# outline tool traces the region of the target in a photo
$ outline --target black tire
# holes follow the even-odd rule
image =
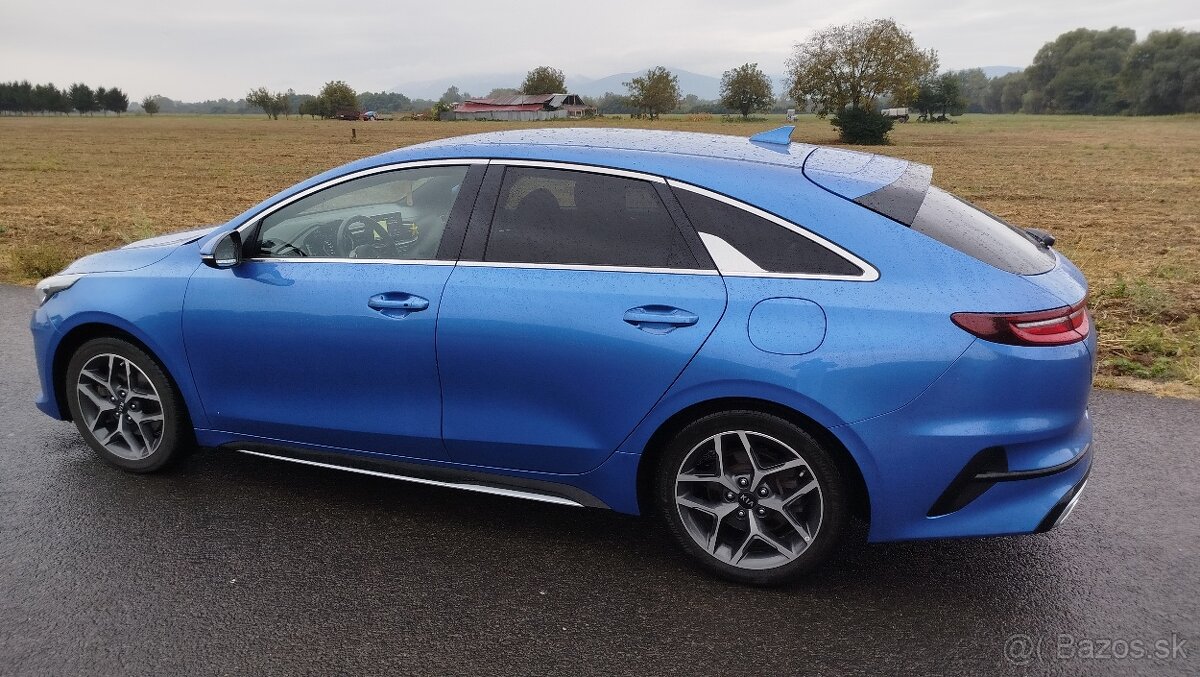
[[[65,375],[64,391],[72,418],[84,441],[107,463],[132,473],[149,473],[166,469],[184,457],[193,446],[193,431],[181,397],[173,382],[155,360],[138,346],[118,338],[106,337],[89,340],[77,349],[70,359]],[[149,425],[153,431],[151,437],[156,446],[148,442],[143,433],[137,437],[144,445],[142,449],[153,448],[148,454],[139,458],[128,458],[108,448],[99,438],[105,431],[94,433],[86,421],[84,407],[95,408],[81,401],[85,398],[78,386],[83,369],[95,358],[101,357],[99,363],[103,364],[105,355],[111,355],[127,361],[141,371],[141,376],[133,376],[144,389],[143,376],[153,386],[162,420]],[[150,411],[150,401],[131,396],[124,407],[104,414],[111,424],[113,414],[119,419],[121,414],[136,415],[139,410],[144,414]],[[98,383],[94,387],[95,392],[102,394],[108,391],[108,387]],[[118,375],[116,383],[122,382]],[[130,457],[137,451],[131,450]]]
[[[782,418],[756,411],[731,411],[706,416],[687,426],[670,441],[659,458],[654,484],[657,511],[676,540],[691,560],[710,573],[739,583],[766,586],[780,585],[797,579],[822,564],[835,550],[851,514],[847,484],[834,458],[808,433]],[[684,463],[693,464],[693,451],[715,457],[701,446],[720,434],[735,435],[734,441],[744,439],[732,431],[747,431],[751,447],[781,443],[798,456],[807,467],[793,472],[801,473],[796,484],[811,482],[808,471],[817,482],[816,497],[801,496],[807,503],[799,512],[783,503],[795,522],[818,516],[817,529],[804,532],[811,536],[811,541],[795,540],[788,550],[793,558],[776,566],[770,563],[769,558],[789,557],[781,552],[765,555],[766,563],[758,563],[759,568],[735,565],[708,551],[690,532],[682,514],[689,510],[677,504],[677,487],[697,486],[676,481]],[[750,526],[746,520],[757,520],[756,486],[749,486],[743,493],[750,493],[748,509],[740,493],[736,499],[727,498],[733,492],[717,483],[718,502],[723,499],[729,503],[716,509],[735,511],[722,518],[700,512],[701,518],[716,525],[715,544],[724,534],[733,534],[735,543],[742,532],[737,528]],[[765,514],[754,524],[781,530],[767,534],[792,532],[799,538],[800,530],[790,528],[782,515],[762,507]],[[776,486],[780,500],[790,491],[800,493],[792,488]],[[747,541],[756,541],[754,548],[767,543],[747,536]],[[723,544],[713,549],[718,553],[726,551]],[[710,493],[711,487],[697,490]],[[693,519],[691,529],[698,529]],[[761,499],[764,507],[769,499]]]

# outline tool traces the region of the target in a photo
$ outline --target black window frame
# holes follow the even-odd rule
[[[243,260],[281,262],[279,261],[347,262],[352,261],[418,264],[434,262],[454,262],[458,259],[468,227],[468,222],[480,193],[480,189],[487,167],[487,160],[476,158],[449,158],[442,160],[410,161],[352,172],[320,184],[312,192],[300,191],[300,196],[292,195],[264,208],[236,229],[243,234],[242,243]],[[263,257],[258,254],[263,221],[282,209],[333,188],[364,178],[397,172],[436,167],[463,167],[467,169],[453,204],[434,258],[422,259],[343,259],[339,257],[316,257],[312,259],[284,257]]]
[[[878,268],[857,254],[819,234],[774,213],[706,187],[676,180],[668,180],[667,188],[675,195],[682,217],[704,247],[700,234],[701,229],[691,221],[678,198],[679,191],[691,193],[700,197],[721,203],[732,209],[740,210],[750,216],[762,220],[795,236],[806,239],[860,271],[859,275],[829,273],[779,272],[768,271],[758,272],[730,271],[720,271],[723,276],[766,277],[859,282],[875,282],[882,276]]]
[[[481,184],[475,206],[470,218],[459,261],[491,265],[521,267],[548,267],[570,269],[625,269],[630,271],[653,270],[677,274],[691,272],[713,273],[718,271],[697,233],[691,226],[663,177],[635,171],[592,165],[552,161],[495,158],[491,160]],[[694,263],[693,267],[653,267],[610,264],[561,264],[530,262],[485,262],[487,247],[496,218],[506,173],[510,168],[517,169],[524,168],[539,169],[614,177],[643,182],[649,185],[660,200]]]

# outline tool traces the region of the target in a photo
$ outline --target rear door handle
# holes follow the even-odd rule
[[[623,320],[627,323],[649,333],[664,334],[681,327],[696,325],[699,319],[697,315],[688,311],[670,306],[660,305],[651,305],[632,308],[624,313]]]
[[[368,306],[389,317],[402,318],[412,313],[424,310],[429,307],[429,300],[422,297],[402,292],[389,292],[372,296],[368,301]]]

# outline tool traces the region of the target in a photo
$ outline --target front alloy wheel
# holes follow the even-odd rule
[[[76,351],[68,367],[66,384],[68,404],[75,424],[87,443],[105,460],[121,468],[136,472],[150,472],[162,468],[178,456],[187,439],[183,410],[176,389],[156,362],[138,347],[120,339],[102,338],[87,342]]]
[[[667,450],[660,471],[660,507],[681,545],[709,570],[742,583],[777,584],[793,578],[824,560],[837,538],[846,513],[841,479],[835,464],[810,435],[781,419],[756,412],[738,412],[711,416],[694,423],[679,434]]]

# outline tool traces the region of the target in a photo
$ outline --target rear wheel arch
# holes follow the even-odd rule
[[[848,485],[853,514],[865,521],[870,522],[870,498],[862,471],[850,451],[835,434],[814,419],[795,409],[768,400],[734,397],[714,399],[693,404],[677,412],[663,422],[651,436],[642,452],[637,475],[637,491],[639,510],[644,514],[654,505],[653,484],[661,453],[667,443],[689,424],[711,414],[736,411],[754,411],[776,416],[794,425],[810,435],[833,456]]]

